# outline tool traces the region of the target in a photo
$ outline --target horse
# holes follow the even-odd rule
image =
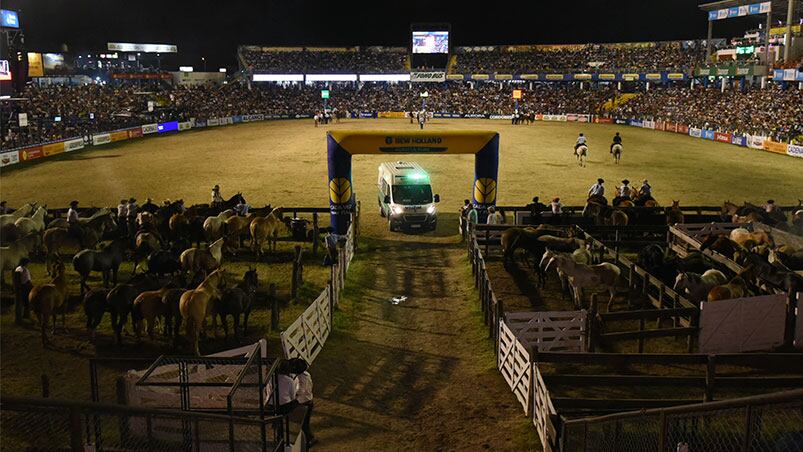
[[[161,275],[171,275],[179,273],[182,269],[181,264],[176,254],[170,250],[159,250],[148,255],[147,260],[148,269],[146,273],[158,276]]]
[[[239,247],[243,247],[244,236],[248,236],[250,232],[250,224],[257,215],[253,213],[250,213],[245,216],[233,216],[226,219],[224,229],[226,235],[235,239],[238,240]]]
[[[768,262],[782,269],[787,269],[791,271],[803,271],[803,250],[790,252],[784,252],[779,250],[769,249]]]
[[[221,322],[224,332],[225,337],[228,338],[228,326],[226,318],[230,314],[233,318],[233,329],[236,341],[240,341],[239,327],[240,323],[240,315],[243,314],[243,335],[247,335],[247,327],[255,295],[258,288],[258,277],[256,269],[250,269],[244,273],[243,279],[236,287],[224,289],[221,298],[216,304],[216,310]]]
[[[155,223],[159,232],[162,237],[169,237],[170,231],[169,222],[174,214],[184,212],[184,207],[183,200],[177,200],[162,206],[153,214]]]
[[[38,206],[31,217],[24,217],[17,219],[14,223],[20,236],[25,236],[34,232],[42,232],[45,228],[45,217],[47,213],[46,206]]]
[[[592,218],[597,225],[617,225],[626,226],[629,222],[629,217],[624,211],[617,209],[591,201],[589,201],[584,208],[581,215],[585,218]]]
[[[219,268],[207,276],[204,280],[196,289],[186,291],[180,296],[179,309],[182,318],[186,324],[186,333],[188,338],[193,345],[193,349],[196,356],[200,356],[199,345],[199,335],[207,315],[211,313],[214,317],[214,312],[210,312],[214,307],[215,302],[220,298],[222,291],[225,287],[225,269]]]
[[[106,233],[116,230],[116,224],[110,213],[96,216],[81,226],[83,233],[80,239],[73,234],[68,228],[54,227],[48,227],[45,231],[43,237],[44,245],[49,259],[54,255],[63,252],[65,247],[69,250],[77,252],[83,249],[90,249],[95,247],[96,245]]]
[[[139,294],[147,290],[154,290],[160,287],[159,281],[149,275],[140,274],[133,277],[126,283],[117,285],[109,291],[106,300],[106,309],[111,313],[111,324],[115,333],[116,345],[122,344],[122,331],[133,305],[134,301]]]
[[[711,269],[702,274],[691,272],[682,272],[677,275],[673,288],[676,292],[687,294],[691,302],[696,303],[706,300],[711,289],[716,286],[724,284],[728,281],[727,277],[719,270]]]
[[[538,240],[540,236],[551,235],[566,235],[566,231],[562,229],[547,225],[542,224],[535,228],[529,227],[524,228],[520,227],[512,227],[503,231],[500,238],[504,257],[503,263],[506,268],[512,259],[516,250],[520,248],[525,250],[529,254],[539,261],[546,248],[546,243]]]
[[[582,247],[573,251],[570,256],[577,264],[591,265],[593,260],[591,253],[587,247]],[[547,249],[543,255],[539,266],[544,274],[546,273],[546,267],[551,260],[557,253],[551,249]],[[559,267],[556,268],[562,288],[562,293],[565,294],[568,290],[568,281],[565,275]]]
[[[743,247],[726,236],[721,234],[713,234],[706,237],[702,242],[699,248],[701,252],[706,249],[709,249],[729,258],[733,258],[735,251]]]
[[[178,288],[176,282],[172,281],[158,290],[146,291],[139,294],[133,302],[132,317],[135,332],[138,340],[140,339],[143,325],[147,322],[147,332],[150,339],[154,339],[155,324],[158,318],[162,318],[165,325],[165,334],[169,336],[169,330],[167,326],[173,322],[175,313],[170,304],[166,303],[165,296],[170,290],[177,289],[183,294],[184,289]]]
[[[62,325],[66,327],[66,304],[68,295],[68,291],[64,264],[60,261],[55,261],[52,268],[53,280],[48,284],[36,285],[31,289],[28,299],[30,305],[39,320],[41,327],[41,338],[43,346],[47,345],[48,341],[46,329],[49,320],[52,318],[52,333],[55,333],[56,319],[56,311],[60,309],[62,314]]]
[[[92,289],[84,294],[83,301],[84,311],[86,318],[86,326],[92,340],[95,340],[95,332],[101,321],[104,313],[107,309],[106,304],[109,290],[105,289]]]
[[[730,231],[730,239],[742,246],[746,246],[748,241],[752,241],[755,245],[766,244],[774,247],[774,241],[769,233],[764,231],[760,231],[752,232],[744,228],[737,228]]]
[[[4,275],[6,271],[12,271],[18,266],[21,259],[29,256],[38,246],[41,242],[39,234],[34,232],[13,242],[7,246],[0,247],[0,285],[5,285]]]
[[[113,284],[117,284],[117,274],[120,266],[124,258],[126,247],[126,240],[121,238],[113,241],[104,247],[99,251],[88,249],[82,250],[73,257],[73,266],[75,270],[80,276],[81,296],[85,291],[90,289],[86,282],[89,276],[92,271],[98,271],[102,272],[104,288],[108,288],[110,279]]]
[[[744,296],[747,290],[747,285],[744,279],[740,276],[736,276],[726,284],[719,285],[712,287],[707,296],[707,301],[710,302],[715,301],[740,298]]]
[[[666,221],[667,225],[682,224],[686,221],[683,213],[679,206],[679,200],[672,200],[672,206],[665,209]]]
[[[4,214],[0,215],[0,228],[2,228],[9,224],[13,224],[19,219],[30,215],[34,208],[35,208],[35,204],[29,204],[24,205],[10,214]]]
[[[283,223],[283,211],[281,207],[273,208],[265,217],[257,216],[251,221],[250,228],[252,246],[254,253],[258,259],[262,256],[262,243],[267,240],[269,252],[276,250],[277,243],[276,243],[280,225]]]
[[[620,163],[621,156],[623,149],[622,145],[617,143],[612,146],[611,151],[612,154],[616,165]]]
[[[133,256],[134,265],[132,274],[136,274],[136,271],[139,266],[141,260],[148,257],[153,253],[161,250],[161,242],[160,238],[156,233],[148,232],[137,232],[135,239],[135,244]]]
[[[113,212],[107,208],[100,208],[88,217],[79,218],[79,224],[84,227],[94,220],[100,217],[111,216]],[[66,218],[57,218],[47,223],[47,228],[69,228],[68,222]]]
[[[579,167],[585,167],[587,163],[588,155],[588,147],[584,144],[579,146],[575,149],[574,154],[578,163]]]
[[[236,215],[236,212],[232,209],[227,209],[215,216],[210,216],[205,219],[202,226],[205,234],[206,240],[210,243],[224,236],[224,229],[223,229],[227,219]]]
[[[218,268],[222,264],[223,249],[225,238],[220,238],[211,244],[207,249],[195,248],[190,248],[181,253],[179,260],[183,270],[191,273],[201,271],[208,273]]]
[[[620,270],[616,265],[606,262],[595,265],[578,264],[571,256],[564,254],[557,253],[550,258],[546,266],[546,272],[554,264],[567,276],[570,286],[574,289],[575,306],[578,308],[582,306],[583,290],[585,289],[601,287],[610,294],[607,310],[609,311],[613,302],[616,291],[615,287],[620,275]],[[592,303],[594,298],[595,293],[592,293]]]

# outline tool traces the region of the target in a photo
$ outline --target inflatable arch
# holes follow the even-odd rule
[[[496,203],[499,148],[499,133],[490,131],[405,131],[391,130],[369,131],[344,131],[327,131],[329,192],[331,221],[334,231],[339,234],[345,234],[349,226],[350,214],[354,210],[355,204],[352,179],[352,156],[358,154],[475,154],[475,167],[472,200],[482,219],[486,210]]]

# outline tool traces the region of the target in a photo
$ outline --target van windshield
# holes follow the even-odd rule
[[[393,202],[397,204],[408,205],[427,204],[432,202],[433,197],[430,185],[396,185],[392,187],[392,194]]]

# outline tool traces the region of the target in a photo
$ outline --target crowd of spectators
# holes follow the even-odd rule
[[[252,72],[271,73],[338,73],[359,74],[382,73],[401,73],[407,71],[406,65],[407,53],[405,49],[384,49],[380,50],[366,49],[353,49],[338,51],[307,50],[265,51],[254,48],[246,47],[241,49],[241,55],[247,69]]]
[[[716,88],[661,87],[652,89],[609,111],[602,111],[602,105],[617,93],[610,88],[591,89],[587,83],[582,90],[579,83],[534,83],[532,87],[495,82],[454,82],[419,84],[353,83],[325,84],[266,84],[251,88],[238,84],[167,88],[155,83],[148,92],[137,86],[92,84],[81,86],[26,87],[17,100],[0,100],[0,143],[4,149],[81,136],[149,123],[173,120],[206,119],[225,116],[260,114],[308,117],[322,110],[320,90],[326,86],[331,91],[328,108],[351,113],[383,111],[419,111],[422,105],[421,91],[428,91],[426,110],[463,114],[510,115],[516,107],[511,95],[514,88],[527,88],[518,103],[519,111],[549,114],[604,114],[625,118],[657,119],[726,132],[759,134],[787,140],[803,133],[803,95],[799,89],[728,89],[723,92]],[[18,114],[27,113],[28,126],[19,127]]]
[[[615,108],[610,114],[617,117],[664,120],[688,125],[692,127],[711,129],[721,132],[739,134],[754,134],[771,137],[779,141],[786,141],[803,134],[803,91],[793,88],[783,90],[777,85],[762,90],[757,88],[742,91],[734,87],[723,91],[717,86],[704,87],[699,85],[694,88],[683,87],[657,88],[650,90]]]
[[[696,41],[663,42],[640,45],[596,44],[565,46],[546,46],[526,48],[517,48],[497,47],[492,50],[466,51],[457,54],[457,61],[453,71],[457,73],[501,73],[514,74],[547,72],[616,71],[680,71],[689,69],[705,60],[705,44]]]

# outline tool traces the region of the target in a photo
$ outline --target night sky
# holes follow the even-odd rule
[[[107,41],[178,44],[178,64],[199,66],[201,56],[205,56],[211,71],[220,66],[236,67],[235,53],[238,44],[344,46],[351,45],[408,46],[409,23],[430,22],[447,22],[452,24],[452,46],[514,44],[612,42],[705,38],[708,15],[698,9],[699,0],[631,0],[559,1],[527,0],[511,2],[465,0],[461,2],[430,1],[330,1],[304,0],[264,1],[219,0],[0,0],[3,8],[18,10],[28,50],[59,53],[66,47],[71,54],[105,51]],[[715,36],[733,36],[758,23],[756,19],[727,20],[717,24]]]

